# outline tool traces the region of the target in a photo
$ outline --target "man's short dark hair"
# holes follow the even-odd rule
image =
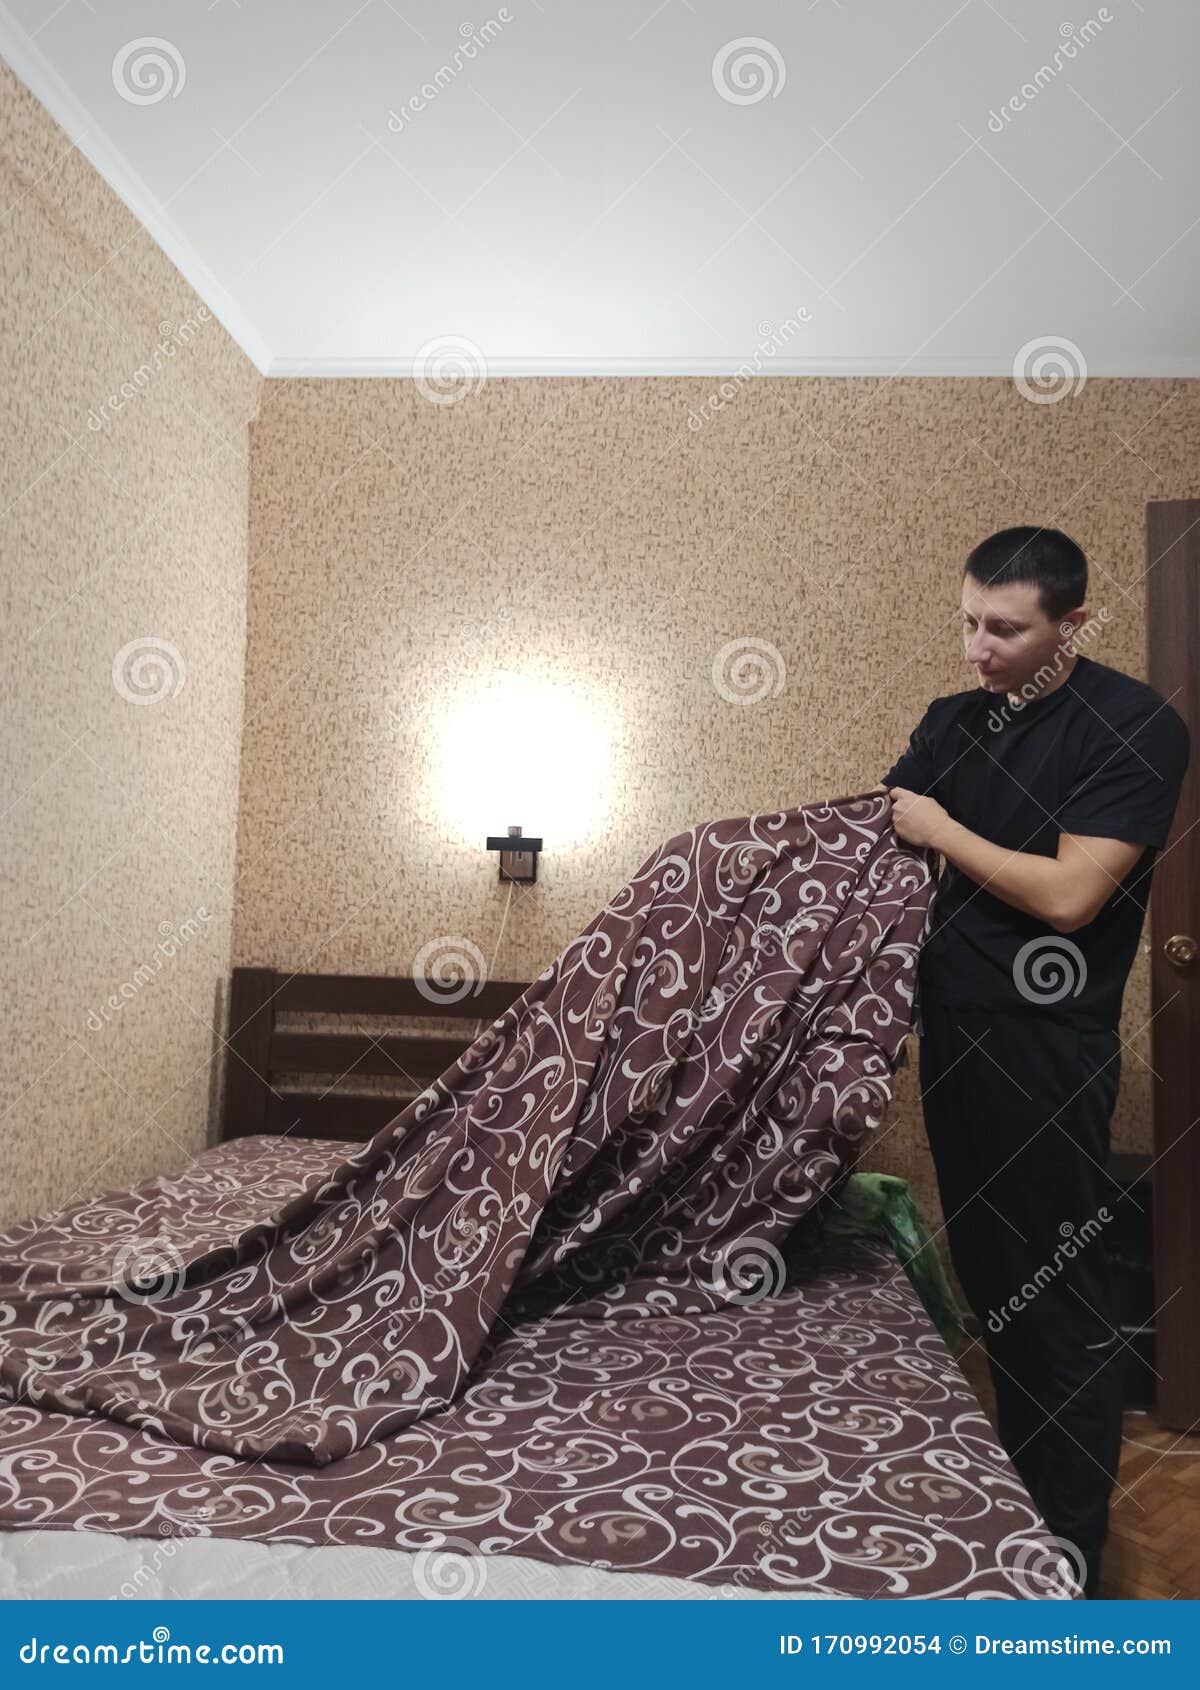
[[[1039,588],[1039,603],[1046,616],[1052,619],[1084,604],[1087,592],[1088,568],[1086,557],[1080,546],[1061,531],[1030,526],[1020,526],[999,531],[978,545],[967,559],[964,572],[981,585],[1032,584]]]

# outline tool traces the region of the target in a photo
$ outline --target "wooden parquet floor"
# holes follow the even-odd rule
[[[1101,1599],[1200,1599],[1200,1437],[1162,1429],[1152,1413],[1129,1413],[1125,1417],[1119,1483],[1110,1508],[1110,1532],[1104,1554],[1099,1595]],[[982,1346],[976,1345],[965,1353],[960,1364],[994,1425],[994,1398]]]

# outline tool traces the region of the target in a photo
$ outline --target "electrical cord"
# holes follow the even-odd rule
[[[509,881],[508,886],[508,893],[486,977],[489,981],[493,977],[496,959],[505,929],[512,900],[515,882]],[[485,1018],[481,1016],[476,1024],[472,1040],[477,1039],[482,1031]]]

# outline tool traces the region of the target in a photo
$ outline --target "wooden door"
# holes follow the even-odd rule
[[[1170,839],[1155,866],[1150,905],[1154,1134],[1153,1203],[1158,1411],[1164,1425],[1184,1431],[1200,1424],[1200,501],[1151,501],[1147,506],[1147,679],[1185,719],[1191,732],[1191,755]]]

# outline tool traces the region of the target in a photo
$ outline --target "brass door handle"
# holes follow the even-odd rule
[[[1195,938],[1189,935],[1175,934],[1166,941],[1163,948],[1168,961],[1177,969],[1184,970],[1190,967],[1195,960],[1200,949]]]

